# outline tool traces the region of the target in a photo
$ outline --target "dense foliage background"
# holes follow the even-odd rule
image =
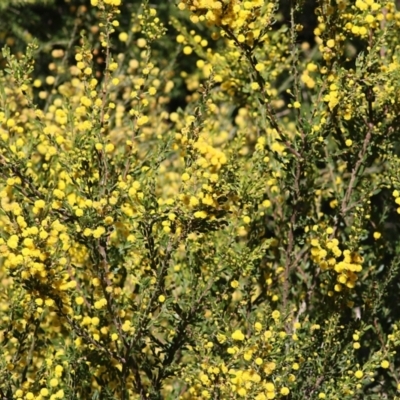
[[[400,358],[396,351],[400,343],[399,246],[400,183],[399,178],[400,14],[394,1],[380,0],[335,1],[193,0],[150,2],[111,0],[3,0],[0,5],[0,204],[0,396],[5,399],[400,399]]]

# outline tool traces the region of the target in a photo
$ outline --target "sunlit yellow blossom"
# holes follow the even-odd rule
[[[242,330],[237,330],[232,333],[232,339],[240,341],[242,341],[246,338],[245,337],[241,331]]]

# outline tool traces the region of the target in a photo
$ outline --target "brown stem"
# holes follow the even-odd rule
[[[349,204],[352,192],[355,186],[355,181],[357,177],[357,174],[364,160],[364,157],[367,151],[369,144],[371,140],[373,127],[372,123],[368,123],[368,131],[363,143],[363,145],[359,152],[357,161],[352,170],[350,181],[348,186],[344,197],[341,204],[341,213],[344,219],[348,211],[354,207]]]

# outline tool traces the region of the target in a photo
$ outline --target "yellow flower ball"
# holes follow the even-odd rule
[[[128,34],[125,32],[121,32],[118,37],[121,42],[126,42],[128,39]]]
[[[110,71],[114,71],[118,68],[118,64],[116,62],[112,62],[111,64],[110,62],[109,69]]]
[[[166,299],[164,295],[160,295],[158,298],[159,302],[161,303],[165,302],[165,298]]]
[[[237,330],[232,333],[232,339],[239,341],[243,341],[245,338],[244,334],[240,331],[242,330]]]
[[[58,386],[59,382],[57,378],[54,378],[50,380],[50,385],[51,387],[55,387]]]
[[[330,39],[327,41],[327,45],[329,48],[333,48],[335,45],[335,41],[334,39]]]
[[[190,46],[185,46],[183,49],[183,53],[186,55],[190,55],[193,51],[192,47]]]
[[[114,144],[110,143],[108,143],[105,147],[106,154],[107,153],[111,153],[113,152],[115,148]]]
[[[75,301],[77,305],[82,305],[84,301],[84,298],[81,296],[80,296],[76,298]]]
[[[361,370],[357,370],[354,374],[357,379],[359,379],[363,378],[364,374]]]
[[[256,70],[260,72],[264,70],[265,69],[265,65],[261,63],[257,63],[255,67]]]
[[[281,395],[286,396],[290,393],[290,392],[289,388],[285,387],[282,387],[280,391]]]

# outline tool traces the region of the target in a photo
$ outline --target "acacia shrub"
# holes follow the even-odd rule
[[[35,68],[39,48],[33,40],[22,56],[5,47],[2,54],[7,63],[0,76],[0,237],[2,290],[0,294],[0,394],[7,399],[351,399],[395,398],[399,387],[399,314],[398,305],[399,251],[397,239],[400,190],[398,178],[399,15],[392,1],[320,1],[314,11],[318,22],[313,32],[313,42],[299,42],[306,8],[300,2],[292,4],[289,22],[282,17],[278,3],[259,0],[246,1],[182,0],[171,13],[168,24],[161,22],[157,7],[146,2],[132,13],[129,27],[121,26],[121,0],[91,0],[91,8],[78,13],[84,27],[77,47],[53,48],[48,72]],[[179,108],[171,106],[175,86],[184,81],[186,95]]]

